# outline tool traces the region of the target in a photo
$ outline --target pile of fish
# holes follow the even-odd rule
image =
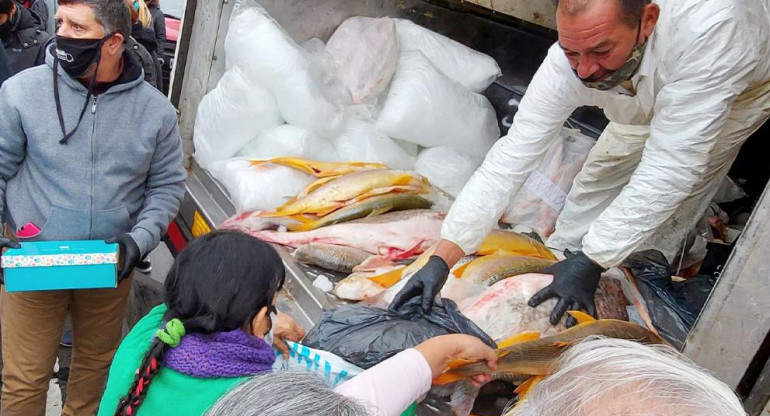
[[[318,178],[297,195],[291,198],[273,212],[261,212],[253,215],[264,218],[287,218],[291,220],[287,228],[292,231],[307,231],[326,226],[369,216],[374,216],[390,211],[409,209],[431,208],[431,202],[422,197],[430,192],[430,185],[425,178],[413,172],[386,169],[384,165],[365,163],[339,163],[321,162],[296,158],[276,158],[265,161],[253,161],[254,165],[269,163],[295,168]]]
[[[450,272],[454,277],[477,286],[487,287],[507,278],[523,274],[538,272],[555,263],[556,257],[542,244],[526,236],[509,231],[493,230],[474,255],[463,258]],[[388,292],[382,297],[390,301],[400,287],[399,282],[404,282],[425,264],[432,253],[432,246],[413,262],[407,266],[385,259],[378,260],[371,258],[353,269],[353,273],[335,285],[334,293],[342,299],[359,301],[372,298],[384,292]],[[458,302],[462,300],[459,296],[452,298]],[[432,240],[438,240],[441,236],[437,234]],[[372,303],[383,306],[381,302],[376,301]],[[466,285],[467,289],[473,285]]]
[[[220,227],[243,231],[264,240],[293,249],[293,256],[298,262],[328,270],[337,277],[332,291],[339,299],[364,302],[385,309],[413,274],[426,264],[439,240],[445,213],[431,210],[431,187],[425,179],[412,172],[386,169],[382,165],[358,163],[328,163],[292,158],[278,158],[253,164],[270,163],[292,167],[319,178],[273,212],[250,212],[230,218]],[[548,321],[556,300],[552,299],[532,309],[526,302],[536,293],[551,283],[554,276],[541,273],[558,260],[553,253],[540,242],[525,235],[503,230],[492,230],[476,252],[462,258],[450,271],[450,275],[441,292],[441,297],[454,300],[462,313],[499,344],[501,357],[497,378],[520,381],[533,376],[544,377],[547,366],[569,345],[593,334],[658,343],[659,337],[627,321],[627,301],[619,280],[603,275],[595,298],[601,321],[593,322],[579,314],[581,325],[566,330],[563,321],[554,327]],[[483,364],[465,363],[453,367],[436,382],[452,384],[434,387],[434,397],[450,397],[453,414],[468,415],[478,391],[463,379],[485,370]]]

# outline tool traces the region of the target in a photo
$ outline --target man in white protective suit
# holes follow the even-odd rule
[[[390,306],[395,310],[413,297],[422,296],[422,308],[428,312],[450,269],[465,253],[475,252],[559,133],[564,122],[577,107],[591,105],[602,108],[610,122],[598,140],[573,186],[549,243],[553,248],[574,250],[573,255],[546,270],[555,281],[528,301],[533,307],[550,298],[559,298],[550,320],[558,323],[565,311],[583,309],[595,316],[594,296],[601,272],[622,262],[628,255],[642,247],[660,249],[672,262],[686,235],[708,206],[745,140],[770,117],[770,16],[768,0],[617,0],[560,0],[557,7],[558,42],[552,46],[525,94],[508,135],[497,142],[456,200],[443,225],[441,242],[425,267],[416,272]]]

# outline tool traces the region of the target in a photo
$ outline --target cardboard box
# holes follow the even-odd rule
[[[2,256],[2,266],[5,278],[6,291],[10,292],[78,289],[117,288],[117,264],[119,248],[118,244],[108,244],[101,240],[88,240],[86,241],[64,241],[22,242],[20,249],[9,249]]]

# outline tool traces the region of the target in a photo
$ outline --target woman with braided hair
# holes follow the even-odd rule
[[[248,235],[229,231],[216,231],[192,241],[178,256],[166,280],[164,302],[139,321],[119,347],[111,367],[105,393],[100,404],[99,416],[122,415],[132,416],[201,415],[229,390],[254,375],[270,371],[275,360],[275,353],[272,347],[273,337],[298,340],[305,334],[288,316],[277,313],[274,306],[278,292],[284,283],[284,268],[280,257],[270,245]]]

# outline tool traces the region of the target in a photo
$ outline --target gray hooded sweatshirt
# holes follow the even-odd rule
[[[155,247],[178,211],[183,194],[186,175],[175,109],[161,93],[144,81],[143,73],[126,53],[124,66],[132,66],[137,77],[114,86],[91,100],[79,127],[66,144],[58,143],[63,136],[58,119],[53,90],[53,57],[48,51],[46,64],[26,70],[5,82],[0,90],[0,213],[10,229],[16,231],[30,222],[40,228],[40,233],[25,241],[105,239],[129,232],[144,256]],[[59,87],[62,111],[67,131],[74,129],[87,95],[87,89],[59,67]]]

